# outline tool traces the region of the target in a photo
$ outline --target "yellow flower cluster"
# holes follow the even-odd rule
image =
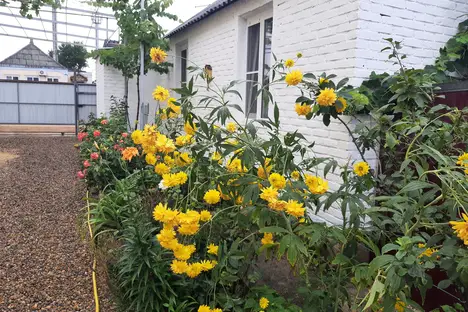
[[[184,184],[187,182],[188,178],[186,173],[184,172],[180,172],[176,173],[167,173],[162,175],[163,179],[162,182],[164,186],[164,187],[168,188],[173,187]]]
[[[468,174],[468,153],[465,152],[465,153],[459,156],[458,158],[457,165],[461,166],[465,168],[464,172],[467,174]]]
[[[188,210],[184,213],[177,210],[169,209],[166,204],[159,203],[154,209],[153,216],[155,220],[163,223],[163,229],[155,236],[162,247],[172,251],[175,258],[172,262],[171,269],[175,274],[185,274],[191,278],[195,278],[203,272],[213,269],[217,263],[215,260],[204,260],[199,262],[189,263],[187,262],[196,250],[195,245],[185,245],[178,242],[177,233],[184,236],[195,235],[198,231],[200,227],[200,222],[208,222],[212,217],[210,212],[206,210],[199,212],[192,210]]]
[[[296,217],[303,217],[305,212],[305,208],[303,207],[303,203],[300,203],[295,200],[290,200],[287,202],[283,200],[278,199],[279,193],[277,187],[276,189],[273,185],[263,189],[260,195],[260,198],[268,202],[268,207],[273,210],[278,211],[284,211],[290,215]]]
[[[193,162],[193,160],[187,152],[181,152],[175,151],[173,154],[174,158],[174,162],[176,166],[183,167],[189,165]]]
[[[193,143],[193,136],[189,134],[185,134],[187,135],[182,135],[177,137],[175,143],[176,145],[182,147],[180,146],[185,146]]]
[[[419,258],[422,258],[424,256],[430,257],[439,250],[435,249],[436,248],[426,248],[426,244],[420,243],[419,245],[418,243],[418,247],[424,249],[424,250],[419,256]]]
[[[242,166],[241,160],[238,158],[232,158],[228,161],[227,166],[227,170],[230,172],[235,173],[239,173],[246,172],[249,170],[244,166]]]
[[[304,103],[303,104],[299,103],[296,103],[295,106],[295,110],[298,116],[305,116],[312,112],[312,108],[311,105],[308,105]]]
[[[328,191],[328,181],[325,180],[319,177],[306,174],[304,177],[305,184],[306,184],[309,190],[312,194],[323,194]]]
[[[169,91],[168,90],[161,86],[157,86],[154,90],[152,94],[155,100],[163,102],[169,99],[170,95]]]
[[[187,121],[184,126],[184,130],[186,133],[186,134],[190,135],[194,135],[196,132],[197,128],[195,124],[196,123],[191,124]]]
[[[452,227],[455,233],[459,238],[463,240],[465,245],[468,245],[468,218],[467,214],[463,213],[462,216],[463,220],[461,221],[450,221],[449,223]]]
[[[222,309],[217,308],[213,309],[212,310],[209,306],[205,305],[201,305],[198,309],[197,312],[222,312]]]
[[[369,171],[370,167],[366,162],[362,161],[357,163],[356,163],[353,168],[355,174],[361,177],[362,176],[366,175]]]
[[[273,244],[275,243],[273,238],[273,234],[271,233],[264,233],[262,240],[261,238],[261,243],[262,245]]]

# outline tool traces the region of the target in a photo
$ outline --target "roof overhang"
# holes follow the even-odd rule
[[[167,33],[165,37],[168,38],[198,22],[219,11],[233,3],[239,0],[217,0],[195,15],[182,24],[177,27],[168,33]]]

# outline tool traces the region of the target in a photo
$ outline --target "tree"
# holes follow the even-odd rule
[[[54,7],[58,7],[59,5],[58,1],[52,0],[12,0],[14,1],[6,0],[0,0],[0,7],[9,5],[11,2],[20,4],[20,13],[21,15],[31,19],[33,17],[31,13],[28,12],[33,11],[34,11],[37,17],[38,13],[39,15],[39,10],[42,6],[47,5],[49,5]]]
[[[120,70],[125,78],[125,99],[128,108],[128,79],[136,76],[137,91],[138,99],[137,114],[135,124],[138,124],[140,103],[140,74],[146,74],[149,69],[162,73],[168,73],[169,63],[155,64],[150,62],[149,51],[151,47],[160,47],[166,50],[168,49],[168,43],[164,36],[164,30],[156,21],[155,17],[164,17],[177,20],[176,16],[166,12],[167,8],[172,4],[172,0],[145,0],[145,9],[141,10],[139,1],[131,2],[123,0],[112,0],[110,1],[100,1],[94,4],[100,6],[111,7],[114,12],[118,25],[121,31],[121,41],[123,44],[111,49],[94,51],[92,56],[99,56],[99,60],[101,64],[109,65]],[[140,73],[140,43],[144,48],[144,73]]]
[[[73,44],[68,43],[60,45],[57,52],[58,56],[58,62],[74,73],[80,72],[83,68],[87,66],[87,62],[86,60],[88,53],[86,49],[77,42]]]

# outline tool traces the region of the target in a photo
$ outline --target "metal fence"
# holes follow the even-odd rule
[[[0,124],[27,124],[50,125],[75,125],[77,120],[86,120],[91,112],[96,113],[96,85],[88,84],[77,84],[75,89],[75,84],[67,83],[36,82],[0,80]]]

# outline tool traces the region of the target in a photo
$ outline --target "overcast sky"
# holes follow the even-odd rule
[[[19,14],[17,1],[11,1],[8,7],[0,7],[0,61],[13,54],[29,43],[29,39],[5,36],[5,34],[22,36],[30,38],[34,38],[35,45],[45,52],[52,50],[52,42],[42,41],[37,39],[52,39],[52,33],[47,33],[47,31],[52,31],[52,24],[46,20],[52,20],[51,7],[42,7],[39,16],[35,16],[32,20],[7,16],[1,13],[8,13]],[[60,22],[66,22],[86,26],[86,28],[72,26],[68,26],[61,24],[57,24],[57,32],[65,34],[58,36],[58,41],[70,42],[71,41],[80,41],[92,47],[87,48],[90,52],[95,45],[95,29],[90,16],[85,16],[90,13],[76,12],[63,8],[58,10],[57,19]],[[174,0],[174,3],[169,10],[169,12],[177,15],[183,22],[215,0]],[[62,7],[76,8],[95,11],[96,9],[77,0],[62,0]],[[165,19],[158,21],[166,30],[170,30],[176,27],[180,23]],[[112,17],[101,21],[100,27],[105,28],[107,21],[110,29],[117,30],[116,22]],[[99,33],[99,38],[104,39],[108,36],[114,40],[118,40],[118,32],[111,31],[106,34],[102,29]],[[94,72],[94,61],[88,60],[89,66],[88,71]],[[112,10],[100,8],[98,12],[111,14]],[[86,38],[73,37],[73,35],[79,35]],[[102,47],[103,41],[99,41]]]

